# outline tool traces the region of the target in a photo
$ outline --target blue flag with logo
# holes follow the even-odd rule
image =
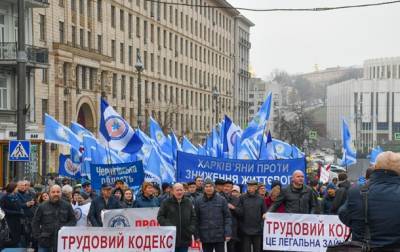
[[[101,99],[101,105],[99,133],[100,139],[104,142],[109,144],[105,144],[114,150],[128,153],[137,153],[142,147],[143,143],[139,137],[135,132],[123,118],[103,99]]]
[[[349,166],[356,163],[357,162],[356,157],[356,152],[353,148],[352,143],[352,139],[349,127],[344,118],[342,121],[342,144],[343,144],[342,148],[343,156],[341,161],[341,165]]]
[[[59,174],[60,176],[69,177],[75,179],[80,179],[81,175],[81,168],[80,164],[78,164],[74,163],[69,155],[60,154],[59,157]]]
[[[232,158],[233,157],[235,142],[237,139],[236,135],[241,136],[242,132],[241,128],[232,122],[232,121],[229,117],[225,115],[224,119],[223,142],[223,151],[224,153],[228,153],[228,156]]]
[[[172,148],[172,144],[170,139],[166,136],[164,134],[161,128],[157,122],[152,118],[150,116],[150,136],[160,147],[163,153],[171,158],[173,157]]]
[[[182,151],[185,152],[189,153],[196,154],[198,153],[198,149],[194,146],[186,136],[183,137],[182,146]]]
[[[54,143],[69,146],[77,151],[80,151],[81,146],[81,142],[78,136],[72,132],[69,128],[63,125],[56,120],[54,118],[47,114],[45,114],[45,141],[49,143]]]

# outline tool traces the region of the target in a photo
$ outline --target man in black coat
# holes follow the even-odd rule
[[[161,226],[176,226],[176,242],[175,251],[187,251],[192,241],[192,235],[194,235],[196,222],[195,210],[194,210],[192,202],[188,198],[184,196],[184,189],[182,184],[177,183],[172,186],[172,197],[167,198],[162,204],[158,212],[157,220]]]
[[[235,209],[239,204],[239,199],[235,197],[233,197],[232,194],[233,182],[228,180],[224,182],[224,184],[223,193],[219,194],[225,198],[228,204],[228,207],[230,211],[232,219],[232,235],[231,239],[227,244],[227,251],[230,252],[241,251],[236,248],[238,244],[239,239],[238,234],[238,217],[239,217],[235,210]]]
[[[268,210],[268,212],[275,212],[279,206],[283,203],[285,206],[285,212],[287,213],[310,214],[314,214],[317,209],[317,204],[318,204],[316,196],[310,187],[304,184],[304,174],[301,170],[297,170],[293,172],[291,184],[282,190],[280,194],[276,200],[271,206]]]
[[[92,201],[91,204],[88,215],[88,219],[92,225],[93,226],[98,227],[102,227],[103,225],[101,218],[101,211],[105,209],[117,209],[121,208],[120,202],[115,198],[111,195],[112,188],[111,184],[107,183],[103,183],[101,188],[102,188],[101,196],[99,196]]]
[[[399,216],[400,202],[400,154],[391,152],[383,152],[377,156],[375,169],[370,176],[367,186],[363,188],[359,187],[353,187],[348,190],[348,196],[346,202],[339,210],[339,218],[346,226],[350,227],[353,241],[363,241],[365,233],[365,210],[363,206],[363,200],[361,190],[368,191],[367,198],[368,210],[368,220],[370,232],[370,244],[374,251],[400,251],[400,220]]]
[[[348,181],[346,173],[340,173],[338,176],[339,181],[338,184],[338,190],[336,191],[336,195],[334,200],[332,204],[332,211],[331,209],[332,214],[337,214],[339,210],[339,209],[345,202],[347,198],[347,193],[351,186],[351,185],[350,181]]]
[[[50,187],[49,196],[50,200],[42,203],[37,209],[32,222],[32,230],[33,236],[38,242],[39,247],[39,251],[46,251],[53,252],[57,251],[58,232],[62,226],[76,226],[76,220],[72,206],[70,203],[68,203],[61,199],[61,189],[59,185],[54,185]]]
[[[232,235],[231,224],[232,226],[231,216],[228,207],[227,201],[221,196],[215,192],[214,185],[211,180],[207,180],[204,185],[204,195],[200,196],[195,200],[196,220],[196,225],[197,229],[196,234],[196,238],[202,242],[204,252],[212,252],[215,248],[215,252],[224,252],[224,242],[230,240]]]
[[[239,200],[239,204],[234,210],[241,218],[240,225],[239,225],[241,232],[242,251],[246,251],[261,252],[262,250],[263,221],[265,214],[267,210],[264,200],[257,192],[258,182],[254,180],[249,180],[247,183],[247,193],[240,196]],[[253,246],[253,250],[251,249]]]

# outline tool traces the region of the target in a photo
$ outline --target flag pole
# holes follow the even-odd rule
[[[268,121],[266,121],[264,126],[263,129],[261,140],[259,151],[258,158],[257,160],[261,159],[260,158],[262,146],[264,144],[263,139],[264,135],[267,125]]]

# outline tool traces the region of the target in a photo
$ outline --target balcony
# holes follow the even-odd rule
[[[28,60],[27,65],[34,67],[45,67],[48,63],[48,49],[46,48],[37,47],[30,45],[26,45],[26,51]],[[17,42],[0,42],[0,65],[17,65]]]
[[[47,8],[49,5],[49,0],[25,0],[26,7],[35,8]]]

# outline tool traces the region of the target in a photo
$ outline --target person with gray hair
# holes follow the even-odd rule
[[[63,188],[61,189],[62,193],[62,199],[68,202],[69,203],[73,202],[72,201],[72,195],[73,189],[71,185],[67,184],[61,187]]]
[[[281,204],[285,204],[285,213],[311,214],[315,214],[318,204],[317,198],[310,187],[304,184],[304,172],[300,170],[297,170],[293,172],[290,185],[283,189],[282,189],[280,194],[276,200],[271,206],[268,210],[268,212],[276,212],[278,208]]]

